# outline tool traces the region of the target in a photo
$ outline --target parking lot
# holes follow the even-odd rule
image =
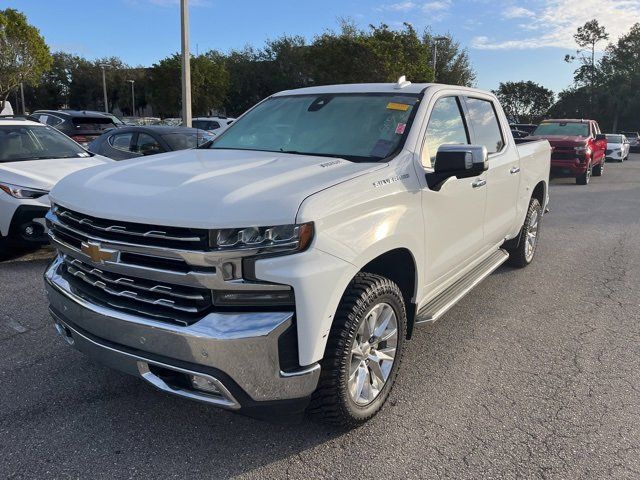
[[[545,219],[536,261],[525,270],[499,269],[437,323],[418,330],[405,355],[402,370],[390,402],[379,415],[360,429],[346,432],[311,423],[271,424],[162,394],[136,379],[93,363],[58,339],[48,314],[41,275],[53,251],[6,255],[0,263],[0,478],[217,478],[235,476],[250,478],[310,478],[338,476],[404,478],[446,477],[451,478],[636,478],[640,477],[640,221],[640,155],[634,154],[625,164],[607,164],[604,178],[593,178],[589,186],[577,186],[572,179],[552,181],[550,212]]]

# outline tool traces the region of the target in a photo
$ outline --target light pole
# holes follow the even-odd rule
[[[183,125],[187,127],[192,127],[191,96],[190,59],[189,44],[189,28],[188,5],[188,0],[180,0],[181,16],[181,37],[182,71],[182,117]]]
[[[26,111],[24,93],[23,82],[20,82],[21,101],[22,105],[22,114],[25,115],[26,115]]]
[[[108,112],[108,101],[107,96],[106,81],[105,70],[106,68],[110,68],[112,66],[109,64],[100,64],[99,66],[101,67],[102,71],[103,90],[104,100],[104,110],[107,114]]]
[[[434,74],[434,81],[438,80],[437,79],[437,74],[436,70],[437,62],[437,47],[439,42],[443,41],[448,40],[448,37],[444,36],[436,36],[438,37],[433,37],[433,52],[432,67]]]
[[[127,80],[131,85],[131,92],[132,112],[132,116],[135,117],[135,93],[134,86],[135,80]]]

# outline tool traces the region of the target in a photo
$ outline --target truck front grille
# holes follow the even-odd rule
[[[551,156],[551,160],[575,160],[578,156],[575,151],[574,147],[555,147],[552,152]]]
[[[68,256],[63,256],[64,263],[60,274],[78,290],[95,302],[113,307],[138,313],[142,312],[146,315],[167,321],[188,325],[203,316],[212,306],[211,294],[210,290],[181,287],[118,275],[96,268]]]
[[[59,251],[63,261],[59,273],[73,288],[75,292],[90,302],[176,324],[189,325],[199,320],[212,310],[213,305],[211,284],[216,280],[217,270],[215,266],[193,266],[180,256],[181,253],[198,254],[205,252],[208,239],[208,232],[187,229],[158,227],[99,219],[55,206],[47,216],[50,238]],[[107,257],[93,257],[89,246],[94,246]],[[167,245],[176,245],[182,248],[172,248]]]
[[[165,227],[101,219],[90,216],[57,206],[56,214],[61,221],[78,231],[88,236],[97,236],[108,240],[130,242],[162,247],[186,249],[205,250],[208,245],[208,231],[203,229],[193,229],[174,227]]]

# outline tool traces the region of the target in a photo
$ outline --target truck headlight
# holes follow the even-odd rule
[[[0,183],[0,189],[9,195],[15,198],[20,199],[35,199],[43,196],[48,194],[48,191],[39,189],[24,187],[7,183]]]
[[[266,227],[251,227],[211,230],[210,235],[210,246],[217,250],[259,250],[259,253],[270,253],[304,251],[310,244],[314,233],[313,222],[301,224],[282,225]]]

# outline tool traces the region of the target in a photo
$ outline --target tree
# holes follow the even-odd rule
[[[28,85],[34,84],[40,80],[42,74],[51,67],[52,61],[49,49],[38,29],[28,24],[27,20],[25,15],[13,9],[0,10],[0,111],[10,92],[22,82]]]
[[[520,81],[518,82],[510,82],[500,83],[498,89],[493,91],[500,101],[508,118],[512,121],[518,123],[537,123],[545,116],[554,102],[554,93],[550,90],[532,81]]]
[[[461,49],[459,42],[454,41],[450,35],[445,35],[446,40],[441,40],[437,42],[437,57],[435,79],[440,83],[472,87],[475,83],[476,75],[470,64],[470,60],[466,49]],[[423,35],[422,40],[429,52],[434,52],[434,35],[429,31],[425,31]]]
[[[593,103],[593,97],[597,75],[597,70],[595,60],[595,53],[597,44],[604,40],[608,40],[609,36],[604,26],[601,26],[597,20],[594,19],[587,22],[582,26],[577,28],[577,32],[573,37],[580,49],[576,51],[576,56],[568,55],[565,56],[565,61],[571,62],[577,59],[580,63],[580,67],[574,72],[574,79],[577,85],[589,85],[590,89],[589,97],[590,105]]]

